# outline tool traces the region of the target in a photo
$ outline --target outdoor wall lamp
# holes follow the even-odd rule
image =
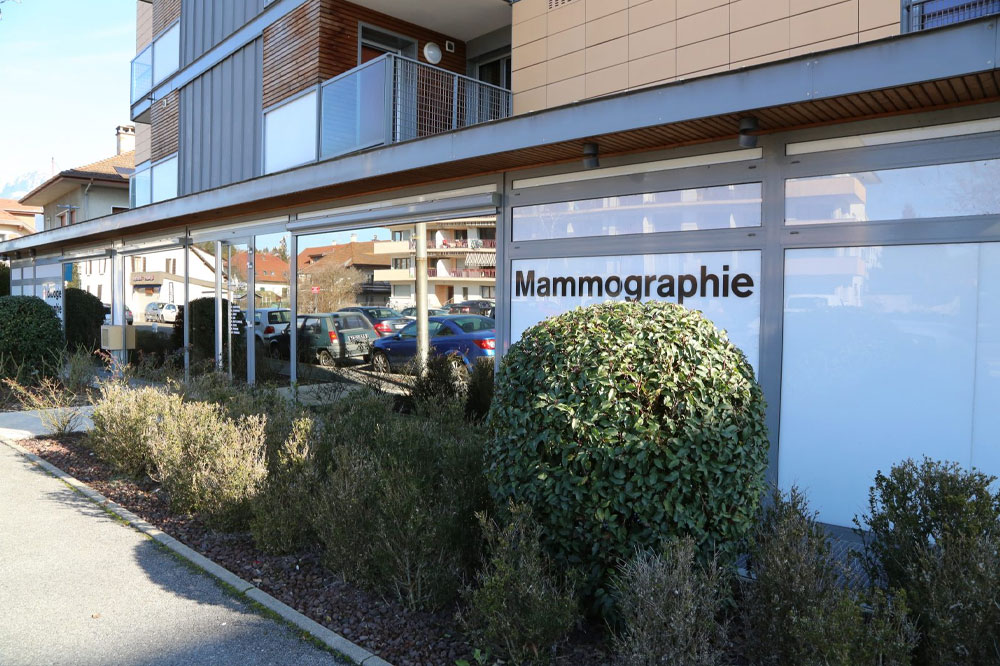
[[[758,121],[755,117],[750,116],[739,119],[739,133],[738,142],[740,147],[745,148],[755,148],[757,145],[757,136],[753,133],[758,131],[759,127]]]
[[[583,150],[584,160],[583,164],[585,169],[599,168],[599,147],[597,143],[592,142],[588,142],[583,144]]]

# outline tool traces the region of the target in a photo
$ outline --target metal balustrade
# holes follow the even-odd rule
[[[902,29],[906,32],[914,32],[952,24],[1000,13],[1000,0],[902,0]]]

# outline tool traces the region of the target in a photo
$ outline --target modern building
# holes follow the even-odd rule
[[[134,255],[215,244],[216,256],[244,249],[249,265],[260,250],[285,244],[295,276],[302,251],[330,244],[330,235],[354,232],[392,239],[391,230],[424,222],[449,237],[442,221],[495,217],[498,354],[535,322],[578,305],[623,297],[672,300],[703,311],[745,351],[766,394],[771,442],[770,476],[778,485],[804,487],[825,522],[845,527],[863,507],[873,474],[908,456],[944,458],[1000,474],[1000,201],[1000,34],[994,0],[543,0],[398,3],[385,0],[157,0],[139,3],[140,52],[133,63],[132,118],[138,125],[134,210],[1,243],[0,252],[11,258],[14,289],[45,296],[59,290],[63,264],[104,256],[113,268],[114,321],[121,324],[127,262]],[[310,294],[294,279],[290,294],[291,309],[308,312]],[[254,381],[258,361],[251,345],[245,375]]]
[[[14,199],[0,199],[0,241],[15,238],[34,233],[36,229],[36,219],[40,219],[43,211],[40,207],[27,206]]]
[[[427,224],[428,289],[428,306],[439,307],[471,299],[494,299],[496,287],[496,216],[482,216],[431,222]],[[375,253],[390,256],[391,268],[375,272],[375,279],[387,282],[391,287],[390,305],[399,309],[415,306],[416,279],[415,275],[416,243],[413,224],[390,226],[393,237],[392,242],[376,244]]]

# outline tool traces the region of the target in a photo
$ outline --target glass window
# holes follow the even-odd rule
[[[141,170],[136,170],[130,178],[131,200],[132,207],[139,207],[147,205],[152,202],[152,193],[151,189],[152,177],[152,172],[148,166]]]
[[[1000,181],[1000,160],[981,161],[839,174],[786,180],[786,223],[790,225],[857,222],[979,215],[1000,213],[1000,198],[995,184]]]
[[[176,155],[152,167],[152,190],[151,194],[153,203],[162,201],[176,197],[178,193],[178,160]]]
[[[134,58],[131,64],[131,101],[135,102],[151,89],[152,85],[153,53],[152,47],[148,46]]]
[[[491,330],[495,328],[495,323],[493,319],[479,316],[469,316],[467,317],[459,317],[451,320],[453,324],[460,328],[464,333],[471,333],[484,330]]]
[[[605,236],[761,226],[761,183],[744,184],[699,188],[518,207],[513,209],[513,241],[519,241],[596,236]]]
[[[264,135],[265,173],[272,173],[317,160],[317,93],[313,91],[267,112],[264,117]]]
[[[1000,370],[1000,243],[788,250],[785,264],[781,418],[778,474],[782,489],[797,484],[809,493],[810,502],[824,521],[845,526],[866,507],[868,488],[877,470],[884,470],[916,453],[975,466],[990,474],[1000,473]]]
[[[180,45],[179,41],[180,29],[179,22],[157,38],[153,44],[152,80],[154,85],[158,84],[179,68]]]

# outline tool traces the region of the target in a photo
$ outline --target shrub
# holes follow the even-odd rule
[[[0,375],[30,383],[40,376],[57,374],[64,342],[61,324],[53,309],[39,298],[26,296],[0,296]],[[31,331],[27,336],[24,331]]]
[[[83,394],[90,391],[97,373],[96,368],[97,358],[93,352],[78,348],[72,353],[65,356],[64,361],[63,382],[67,390],[77,395]]]
[[[180,411],[180,397],[155,388],[130,389],[122,382],[106,381],[101,384],[99,397],[95,403],[92,416],[93,428],[88,434],[89,445],[97,455],[123,473],[133,477],[140,477],[156,473],[151,451],[155,440],[159,435],[162,423]]]
[[[541,525],[544,542],[562,566],[583,565],[589,578],[588,590],[604,608],[603,589],[617,562],[673,536],[690,535],[702,554],[730,548],[751,526],[764,486],[768,444],[764,420],[764,399],[745,356],[701,314],[674,304],[626,302],[579,308],[531,327],[502,360],[488,422],[495,436],[489,441],[487,474],[495,501],[527,503]]]
[[[614,598],[625,631],[614,640],[618,663],[624,666],[650,666],[657,664],[684,666],[714,666],[724,661],[728,644],[725,622],[721,621],[724,608],[728,602],[729,580],[714,560],[705,565],[697,563],[695,544],[688,536],[668,543],[662,554],[641,550],[630,560],[621,564],[613,584]]]
[[[1000,635],[1000,608],[997,590],[1000,585],[1000,558],[996,550],[1000,537],[1000,494],[990,490],[995,478],[976,471],[965,471],[956,463],[935,462],[926,458],[919,464],[911,459],[892,467],[888,475],[879,472],[869,495],[869,513],[855,522],[865,541],[863,565],[873,583],[904,591],[922,636],[917,653],[917,663],[938,664],[995,662],[999,657],[996,638]]]
[[[10,295],[11,279],[11,275],[10,266],[5,262],[0,262],[0,297]]]
[[[215,297],[195,298],[188,303],[191,317],[189,337],[193,362],[215,358]],[[171,343],[174,348],[184,348],[184,320],[188,315],[183,306],[178,306],[178,312],[174,322],[171,337]],[[236,361],[238,356],[245,360],[245,334],[238,335],[233,333],[234,349],[234,370],[237,365]],[[229,303],[228,299],[222,299],[224,326],[228,324]],[[224,353],[228,346],[228,337],[223,330]],[[245,375],[245,362],[243,375]]]
[[[39,418],[46,433],[60,437],[77,429],[81,422],[80,410],[75,406],[76,395],[67,389],[60,380],[52,377],[43,377],[31,386],[23,385],[15,380],[7,378],[2,381],[24,410],[37,410]]]
[[[851,582],[850,573],[833,560],[826,531],[809,511],[804,496],[794,487],[786,498],[776,491],[753,534],[749,546],[748,570],[752,580],[743,585],[743,616],[746,633],[745,652],[751,663],[763,665],[809,664],[890,666],[908,664],[916,636],[907,618],[905,606],[899,599],[890,604],[881,594],[871,598],[872,614],[868,620],[864,616],[860,602],[866,601],[845,585]]]
[[[360,395],[333,407],[325,415],[324,436],[315,444],[313,458],[319,480],[313,503],[312,524],[323,546],[325,563],[352,581],[380,593],[394,596],[410,608],[437,609],[451,602],[478,561],[479,549],[474,513],[487,507],[488,495],[482,475],[482,433],[462,423],[459,409],[443,408],[434,420],[394,413],[390,396]]]
[[[480,358],[475,363],[468,383],[465,407],[466,418],[471,421],[481,422],[488,414],[493,397],[494,387],[494,358]]]
[[[160,423],[160,436],[153,439],[152,455],[158,479],[169,494],[172,510],[186,512],[204,512],[211,522],[227,528],[239,529],[247,525],[251,514],[251,502],[266,477],[264,458],[264,439],[265,417],[249,417],[235,421],[227,417],[219,405],[196,402],[182,403]]]
[[[87,350],[99,349],[101,345],[101,329],[104,319],[104,307],[100,299],[84,290],[73,288],[66,288],[64,292],[65,298],[65,331],[67,347],[71,350],[81,348]]]
[[[579,618],[579,607],[572,582],[564,575],[558,575],[554,566],[540,544],[541,529],[533,520],[529,507],[511,505],[508,510],[509,521],[501,527],[481,513],[478,517],[487,543],[488,557],[476,578],[476,587],[465,592],[468,607],[459,617],[461,623],[474,642],[488,646],[492,652],[515,664],[548,662],[558,644],[564,641]]]
[[[411,396],[417,408],[424,407],[433,410],[439,404],[443,402],[453,402],[464,396],[465,390],[464,383],[456,367],[456,361],[450,356],[433,353],[429,356],[424,373],[419,372],[419,368],[415,368],[416,374],[411,390]]]
[[[261,492],[256,499],[251,526],[255,541],[264,550],[275,553],[289,553],[315,540],[315,533],[309,522],[310,510],[316,485],[314,469],[310,463],[311,455],[311,442],[314,438],[317,425],[313,419],[301,418],[293,423],[289,436],[268,466],[269,472]]]

